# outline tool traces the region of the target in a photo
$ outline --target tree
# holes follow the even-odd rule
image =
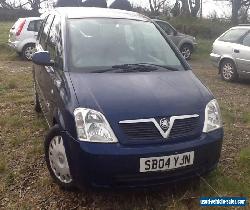
[[[174,6],[171,11],[171,14],[175,17],[179,16],[181,13],[181,6],[179,0],[176,0],[176,2]]]
[[[54,5],[56,7],[60,7],[75,6],[79,6],[79,1],[77,0],[70,0],[72,1],[66,0],[57,0]]]
[[[168,0],[149,0],[150,9],[151,11],[154,15],[158,15],[160,12],[164,7],[167,1]]]
[[[197,17],[197,15],[200,9],[201,5],[201,0],[177,0],[176,3],[180,1],[182,6],[181,7],[180,14],[183,16],[190,16]]]
[[[226,1],[231,2],[232,8],[232,12],[231,21],[233,25],[237,25],[239,21],[239,13],[242,8],[243,8],[244,11],[244,7],[245,8],[249,8],[250,4],[250,0],[223,0]],[[220,1],[218,0],[213,0],[216,1]],[[248,13],[248,9],[247,10]],[[246,13],[245,15],[247,15]]]
[[[15,2],[17,1],[0,0],[0,5],[2,8],[11,9],[18,9],[31,8],[33,14],[39,15],[39,11],[41,8],[42,3],[46,2],[48,0],[19,0],[19,3]]]
[[[76,7],[80,6],[87,7],[98,7],[107,8],[107,4],[106,0],[84,0],[86,1],[80,0],[57,0],[57,2],[55,4],[56,7]]]
[[[239,14],[239,18],[240,22],[244,24],[248,23],[249,19],[249,14],[248,16],[249,12],[250,5],[245,7],[244,7],[240,9]]]
[[[127,0],[115,0],[110,6],[110,8],[116,9],[120,9],[125,10],[132,11],[132,7],[129,1]]]
[[[189,4],[191,12],[191,16],[196,17],[200,9],[201,4],[201,0],[189,0]]]
[[[181,13],[182,16],[190,16],[191,13],[190,12],[189,4],[188,0],[179,0],[182,2]]]
[[[81,5],[85,7],[96,7],[107,8],[107,4],[106,0],[88,0],[84,1]]]
[[[242,7],[249,7],[250,5],[250,0],[232,0],[232,16],[231,20],[232,24],[237,25],[239,20],[239,12]]]

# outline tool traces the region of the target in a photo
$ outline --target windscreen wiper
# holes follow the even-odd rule
[[[147,63],[136,63],[134,64],[129,64],[115,65],[110,68],[110,69],[94,71],[94,73],[100,73],[111,72],[111,71],[119,73],[136,72],[150,72],[164,69],[165,71],[166,69],[169,71],[178,71],[178,69],[168,66],[164,66],[155,64]]]
[[[180,70],[172,66],[162,65],[150,63],[138,63],[138,65],[145,65],[154,67],[163,68],[169,71],[178,71]]]

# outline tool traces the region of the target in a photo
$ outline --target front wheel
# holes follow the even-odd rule
[[[184,44],[180,49],[181,53],[186,60],[190,60],[192,53],[192,46],[189,44]]]
[[[223,80],[231,82],[236,81],[239,77],[239,76],[236,69],[235,64],[234,65],[233,61],[229,60],[225,60],[221,63],[220,67],[220,70],[221,76]]]
[[[35,44],[28,44],[26,45],[25,45],[22,51],[22,54],[23,58],[24,58],[29,61],[31,61],[34,53],[35,53]]]
[[[45,150],[45,157],[47,166],[50,173],[52,177],[58,185],[67,190],[72,189],[74,188],[74,184],[73,179],[71,175],[69,164],[66,152],[66,149],[64,145],[64,139],[63,139],[61,131],[58,125],[56,125],[50,129],[45,139],[45,144],[44,142]]]

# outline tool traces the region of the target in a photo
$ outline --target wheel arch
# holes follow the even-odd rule
[[[63,116],[60,110],[59,109],[55,109],[53,112],[52,122],[52,126],[58,125],[61,130],[65,130],[65,124]]]
[[[227,60],[232,61],[236,68],[236,72],[237,71],[237,67],[236,63],[232,57],[223,57],[220,59],[219,66],[219,74],[221,74],[221,66],[223,62]]]
[[[32,41],[28,41],[30,42],[26,42],[23,44],[21,52],[23,52],[23,50],[24,50],[26,46],[31,45],[36,45],[36,43]]]
[[[194,47],[191,41],[186,40],[181,43],[180,44],[180,48],[179,46],[180,51],[182,47],[186,45],[187,45],[191,47],[191,53],[192,51],[193,53]]]

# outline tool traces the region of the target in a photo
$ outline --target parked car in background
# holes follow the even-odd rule
[[[71,8],[63,7],[50,11],[42,23],[37,44],[37,50],[33,57],[34,66],[33,70],[35,97],[35,111],[42,111],[50,127],[45,139],[45,154],[47,166],[51,175],[60,186],[67,188],[76,187],[83,188],[87,184],[97,187],[133,187],[158,185],[174,181],[195,177],[199,174],[206,174],[215,168],[219,160],[223,137],[223,131],[219,105],[212,94],[193,73],[189,65],[174,45],[152,20],[137,13],[114,9],[92,8]]]
[[[250,25],[239,25],[241,26],[234,27],[230,29],[223,34],[213,43],[213,47],[212,52],[210,56],[213,63],[219,70],[219,72],[223,80],[228,81],[236,81],[239,77],[246,78],[250,78]]]
[[[156,19],[153,20],[165,31],[165,32],[168,36],[174,43],[178,48],[186,60],[189,60],[197,45],[196,38],[192,36],[184,34],[179,32],[171,25],[168,22]]]
[[[19,55],[23,56],[26,60],[31,60],[35,49],[35,45],[38,33],[38,31],[40,27],[40,18],[38,17],[29,17],[25,18],[19,18],[10,30],[9,38],[8,42],[10,47],[14,49]]]

